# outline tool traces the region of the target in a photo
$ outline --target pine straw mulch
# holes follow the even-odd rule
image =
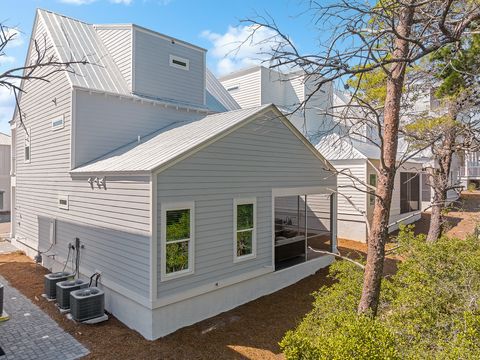
[[[47,301],[40,296],[43,290],[43,277],[47,270],[33,263],[31,259],[20,253],[0,255],[0,274],[51,317],[63,328],[88,348],[91,352],[87,359],[254,359],[278,359],[282,357],[278,344],[287,330],[292,329],[312,307],[312,293],[331,281],[326,277],[329,269],[323,269],[293,285],[224,313],[191,326],[179,330],[174,333],[155,341],[147,341],[136,332],[128,328],[112,316],[107,322],[95,325],[77,324],[60,314],[53,303]],[[340,240],[340,251],[345,255],[349,253],[356,258],[363,256],[366,248],[364,244]],[[388,259],[385,272],[395,272],[395,260]]]
[[[76,338],[91,351],[87,359],[236,359],[282,359],[278,344],[287,330],[294,328],[312,306],[312,293],[324,285],[328,285],[332,282],[326,277],[329,268],[323,269],[291,286],[191,326],[179,330],[174,333],[155,341],[147,341],[136,332],[128,328],[112,316],[107,322],[95,325],[76,324],[59,313],[53,303],[48,302],[40,296],[43,290],[43,276],[47,270],[33,263],[31,259],[20,253],[0,255],[0,274],[50,316],[62,327]],[[475,226],[480,220],[480,191],[470,193],[465,191],[448,216],[451,227],[447,235],[461,237],[473,232]],[[344,256],[348,254],[353,258],[365,257],[366,245],[353,241],[339,240],[339,248]],[[415,232],[424,233],[428,232],[429,214],[422,214],[422,219],[416,223]],[[384,272],[388,274],[394,274],[398,260],[390,257],[386,262]]]

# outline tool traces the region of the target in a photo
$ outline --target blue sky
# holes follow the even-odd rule
[[[235,43],[244,39],[249,30],[240,20],[267,12],[274,17],[283,32],[289,35],[300,49],[305,52],[314,51],[318,33],[314,29],[309,17],[304,15],[299,15],[305,7],[305,2],[298,0],[284,0],[268,1],[258,0],[224,1],[150,0],[1,0],[0,4],[1,22],[19,30],[17,41],[5,50],[6,56],[0,57],[0,72],[13,67],[23,65],[36,8],[47,9],[79,19],[89,23],[134,23],[195,44],[208,49],[207,60],[209,68],[219,75],[248,66],[259,61],[257,54],[259,46],[243,46],[240,52],[234,54],[231,50],[236,47]],[[13,109],[13,99],[8,92],[0,88],[0,131],[9,133],[9,122]],[[267,32],[260,32],[258,38],[270,36]]]

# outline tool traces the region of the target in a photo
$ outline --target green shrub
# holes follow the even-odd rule
[[[331,275],[336,281],[333,286],[321,288],[316,294],[313,309],[302,321],[296,329],[287,333],[280,344],[287,359],[480,359],[480,241],[472,237],[462,240],[443,237],[433,244],[425,243],[425,236],[414,236],[411,226],[402,229],[398,239],[401,257],[405,260],[398,264],[398,272],[387,280],[383,280],[380,304],[377,317],[357,315],[356,311],[361,292],[363,274],[360,268],[348,262],[340,261],[331,266]]]
[[[470,192],[472,192],[476,190],[477,188],[476,183],[472,182],[468,184],[467,189]]]
[[[322,288],[314,294],[315,299],[314,308],[301,323],[296,330],[288,332],[280,344],[287,359],[399,359],[395,347],[394,334],[387,329],[381,322],[369,316],[357,315],[356,311],[361,292],[363,274],[359,267],[349,262],[336,262],[331,267],[329,276],[333,277],[336,281],[332,286]]]

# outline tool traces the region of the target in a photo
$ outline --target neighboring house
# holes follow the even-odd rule
[[[261,66],[257,66],[229,74],[219,79],[226,89],[242,107],[255,106],[271,102],[278,106],[289,118],[294,125],[311,141],[327,160],[341,173],[338,177],[338,237],[363,242],[367,239],[368,224],[371,220],[373,208],[373,197],[365,192],[366,188],[363,184],[376,185],[376,172],[380,159],[380,149],[372,143],[378,137],[374,131],[364,124],[355,124],[355,130],[347,129],[345,124],[325,115],[327,113],[335,113],[337,118],[341,117],[349,100],[348,94],[334,90],[332,84],[324,85],[323,89],[308,98],[314,88],[315,78],[298,71],[286,74]],[[409,224],[419,219],[421,210],[430,205],[432,195],[429,187],[425,184],[425,177],[421,176],[423,164],[431,159],[414,159],[410,160],[401,166],[397,174],[390,213],[391,211],[389,231],[397,230],[399,223]],[[290,114],[299,104],[303,104],[296,113]],[[422,98],[419,111],[426,107]],[[353,134],[346,138],[345,133]],[[307,104],[303,103],[308,99]]]
[[[221,83],[242,108],[272,103],[279,107],[288,116],[290,121],[310,140],[319,138],[319,128],[329,128],[332,123],[331,118],[322,114],[331,107],[333,87],[329,83],[309,98],[316,78],[306,76],[302,71],[298,71],[285,74],[262,66],[254,66],[224,76],[219,79]],[[308,102],[304,103],[307,98]]]
[[[11,153],[11,139],[9,135],[0,132],[0,213],[6,213],[10,212],[11,203],[10,198],[10,194],[11,190],[10,185]]]
[[[326,157],[333,166],[340,172],[338,176],[338,237],[366,242],[368,225],[372,221],[375,196],[368,193],[365,184],[377,186],[378,170],[380,163],[380,150],[377,146],[361,141],[340,136],[336,134],[324,136],[316,147],[322,155]],[[399,165],[394,182],[394,186],[390,210],[389,231],[397,230],[400,223],[409,224],[421,218],[423,185],[421,181],[422,163],[412,159]]]
[[[53,270],[62,269],[69,256],[69,244],[79,238],[82,245],[79,271],[82,278],[100,272],[100,285],[106,292],[106,308],[123,322],[149,339],[153,339],[289,285],[331,263],[334,258],[313,252],[311,247],[336,251],[336,177],[329,172],[331,166],[273,104],[241,109],[205,66],[206,51],[196,46],[135,25],[92,25],[44,10],[38,10],[31,38],[43,41],[62,61],[87,57],[94,65],[74,65],[76,73],[56,72],[48,83],[32,81],[22,83],[21,109],[26,115],[22,127],[16,113],[12,121],[14,172],[12,178],[14,202],[12,243],[33,256],[42,251],[43,265]],[[34,56],[31,42],[27,60]]]
[[[476,189],[480,189],[480,152],[476,151],[477,152],[466,152],[461,159],[460,173],[461,183],[465,188],[470,188],[472,183]]]

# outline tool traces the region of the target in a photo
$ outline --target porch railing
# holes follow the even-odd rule
[[[480,177],[480,166],[476,165],[478,166],[474,166],[462,167],[460,169],[460,174],[461,176],[474,177]]]

